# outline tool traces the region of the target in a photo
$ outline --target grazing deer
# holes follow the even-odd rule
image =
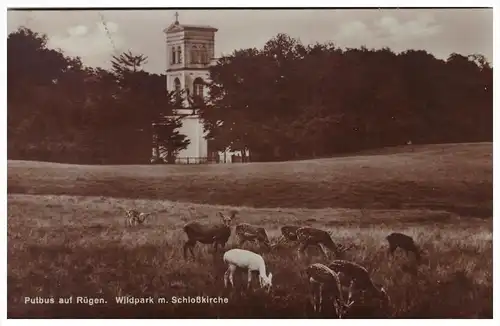
[[[310,283],[311,289],[313,308],[315,312],[321,312],[323,299],[323,291],[325,287],[333,293],[334,305],[338,318],[342,318],[347,312],[354,302],[351,299],[352,295],[350,292],[347,302],[344,299],[342,291],[342,286],[338,274],[327,266],[319,263],[311,264],[306,270],[305,273]]]
[[[261,227],[254,226],[246,223],[242,223],[237,225],[235,229],[235,233],[239,239],[239,245],[241,248],[246,241],[257,241],[267,247],[269,250],[271,247],[268,236],[265,229]]]
[[[281,227],[281,234],[277,240],[274,244],[273,247],[285,243],[293,242],[297,241],[296,232],[300,227],[301,226],[288,225],[284,225],[286,226]]]
[[[234,289],[234,281],[233,277],[236,269],[239,268],[247,270],[248,275],[247,288],[248,290],[250,288],[252,279],[252,272],[257,271],[259,274],[259,281],[261,288],[266,288],[268,293],[272,286],[272,273],[266,274],[266,269],[265,262],[261,255],[255,253],[247,250],[239,249],[232,249],[224,253],[223,260],[228,266],[228,268],[224,275],[224,284],[226,288],[229,280]]]
[[[286,225],[281,228],[282,237],[287,241],[297,241],[297,236],[296,234],[297,230],[301,228],[300,226],[288,225]]]
[[[130,209],[126,211],[126,215],[127,225],[129,226],[143,224],[147,218],[152,214],[150,213],[143,213],[138,211],[134,209]]]
[[[328,255],[324,247],[326,247],[330,250],[333,251],[336,257],[341,257],[343,253],[353,247],[353,245],[346,247],[334,243],[329,233],[323,230],[318,229],[309,227],[300,227],[296,232],[296,237],[300,244],[298,250],[298,254],[300,259],[302,253],[305,252],[306,248],[310,246],[316,246],[320,248],[320,249],[328,260]]]
[[[187,257],[187,250],[189,249],[193,258],[194,258],[194,254],[193,249],[198,241],[203,244],[213,244],[216,253],[218,249],[218,246],[224,247],[228,240],[231,234],[231,230],[230,226],[232,221],[236,215],[236,211],[232,211],[230,216],[226,216],[221,212],[217,213],[221,217],[222,223],[214,225],[207,225],[194,221],[185,225],[183,229],[186,234],[188,239],[183,248],[184,256],[185,260]]]
[[[133,224],[134,220],[134,217],[139,216],[140,212],[138,210],[134,209],[129,209],[125,211],[126,224],[129,225]]]
[[[335,260],[328,265],[329,268],[347,278],[351,281],[349,288],[349,292],[351,295],[354,286],[358,289],[363,291],[367,291],[371,294],[376,298],[381,300],[387,307],[390,305],[390,299],[386,291],[383,287],[378,288],[373,282],[367,269],[360,265],[356,263],[351,261],[341,260]]]
[[[386,238],[389,244],[389,254],[393,255],[395,250],[399,247],[399,248],[403,249],[406,253],[413,252],[417,261],[420,261],[421,257],[421,250],[417,246],[414,241],[412,237],[404,234],[395,232],[390,234]]]

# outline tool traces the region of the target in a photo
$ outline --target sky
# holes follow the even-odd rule
[[[279,33],[285,33],[292,37],[297,38],[304,44],[320,43],[332,41],[338,46],[356,48],[364,45],[369,48],[389,47],[396,52],[412,49],[426,50],[438,58],[445,59],[454,52],[466,55],[476,53],[482,54],[493,63],[493,9],[444,9],[350,9],[250,10],[178,10],[180,23],[207,25],[217,28],[215,43],[217,58],[238,49],[255,47],[262,48],[267,41]],[[167,65],[165,36],[163,29],[175,21],[175,10],[114,10],[106,11],[80,10],[76,11],[9,11],[7,15],[7,29],[9,33],[24,25],[37,32],[44,33],[49,37],[48,47],[62,49],[67,55],[80,57],[87,66],[110,68],[111,55],[127,51],[145,55],[149,58],[144,70],[156,73],[164,73]],[[105,31],[103,19],[109,31],[110,39]]]

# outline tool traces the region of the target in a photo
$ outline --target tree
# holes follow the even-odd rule
[[[342,51],[330,43],[304,46],[298,41],[284,34],[279,34],[266,43],[263,49],[242,49],[220,59],[217,65],[210,70],[211,81],[208,104],[200,110],[209,139],[220,149],[249,149],[256,160],[284,160],[301,157],[312,157],[362,149],[405,144],[409,139],[418,143],[491,139],[492,71],[484,57],[476,54],[468,56],[454,54],[445,62],[422,50],[410,50],[397,55],[388,48],[376,50],[363,47]]]
[[[123,53],[118,56],[112,56],[113,60],[112,61],[112,70],[118,75],[123,75],[129,72],[133,72],[134,73],[140,70],[142,70],[142,66],[147,63],[148,57],[142,54],[138,55],[133,54],[130,50],[127,52]]]
[[[165,75],[153,74],[142,71],[142,65],[147,61],[147,57],[143,55],[136,55],[130,52],[112,58],[113,71],[117,78],[122,91],[119,99],[120,105],[120,113],[128,120],[122,121],[121,126],[127,129],[126,133],[128,134],[127,142],[136,144],[135,148],[142,153],[143,161],[150,158],[150,152],[146,151],[153,141],[157,155],[166,154],[169,162],[174,160],[179,151],[186,148],[189,144],[186,136],[181,134],[178,129],[182,126],[182,118],[172,118],[175,107],[179,104],[173,92],[169,93],[165,90]]]
[[[278,34],[261,48],[240,49],[218,60],[217,66],[211,67],[208,99],[188,96],[191,109],[201,117],[212,150],[240,150],[243,157],[250,151],[253,160],[283,160],[324,156],[363,149],[404,144],[410,139],[414,143],[492,141],[493,68],[483,55],[453,53],[446,61],[437,59],[429,53],[414,48],[396,55],[388,48],[375,50],[364,47],[341,50],[332,43],[305,45],[285,34]],[[8,114],[8,157],[76,163],[135,164],[149,162],[154,134],[154,146],[172,163],[180,151],[188,146],[189,140],[179,132],[183,120],[174,113],[184,107],[186,92],[165,92],[165,75],[147,73],[142,68],[148,57],[129,51],[113,58],[113,69],[108,70],[85,67],[79,59],[66,56],[63,52],[46,48],[46,36],[22,27],[7,37]]]
[[[191,141],[184,135],[179,132],[179,129],[182,125],[182,117],[175,117],[166,117],[159,121],[153,125],[155,136],[154,144],[158,156],[154,158],[157,162],[159,157],[165,157],[167,163],[174,164],[176,157],[180,151],[187,148]]]
[[[81,79],[84,74],[80,59],[67,57],[60,51],[48,49],[46,45],[47,37],[25,28],[20,28],[7,37],[8,129],[8,156],[12,158],[24,158],[36,155],[39,159],[54,160],[56,156],[67,154],[68,148],[73,146],[70,139],[79,132],[78,122],[74,118],[80,109],[84,94],[79,88],[82,84]]]

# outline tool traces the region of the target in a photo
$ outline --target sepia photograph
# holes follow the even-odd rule
[[[9,8],[7,12],[6,72],[7,160],[7,319],[493,319],[493,7],[437,8],[371,7],[349,8],[133,8]]]

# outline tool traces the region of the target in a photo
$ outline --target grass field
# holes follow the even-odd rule
[[[311,250],[309,259],[297,260],[295,248],[285,246],[263,255],[273,276],[274,289],[270,296],[258,289],[249,293],[239,290],[231,292],[223,289],[224,266],[219,256],[213,261],[210,247],[197,245],[197,261],[182,260],[183,225],[190,220],[217,221],[216,212],[238,209],[237,221],[265,226],[271,238],[277,237],[282,224],[308,225],[331,230],[335,242],[356,244],[346,256],[370,269],[375,281],[386,286],[392,302],[391,318],[493,318],[492,263],[492,143],[404,147],[355,156],[297,162],[182,166],[83,166],[21,161],[8,161],[8,317],[138,317],[160,318],[207,317],[281,317],[298,318],[311,317],[307,283],[300,273],[310,262],[325,262],[322,256]],[[116,304],[114,298],[121,295],[164,297],[196,295],[229,297],[228,304],[146,304],[133,306]],[[387,256],[385,237],[391,231],[402,231],[413,236],[426,252],[423,263],[413,270],[413,258],[400,253],[392,258]],[[46,297],[86,296],[108,300],[106,304],[87,305],[83,304],[24,304],[24,297]],[[155,213],[145,226],[125,228],[123,212],[127,207]],[[381,317],[364,305],[356,305],[349,317]],[[250,244],[246,248],[260,252],[259,246]],[[227,247],[235,247],[235,239],[231,237]],[[243,286],[245,275],[235,280]]]

